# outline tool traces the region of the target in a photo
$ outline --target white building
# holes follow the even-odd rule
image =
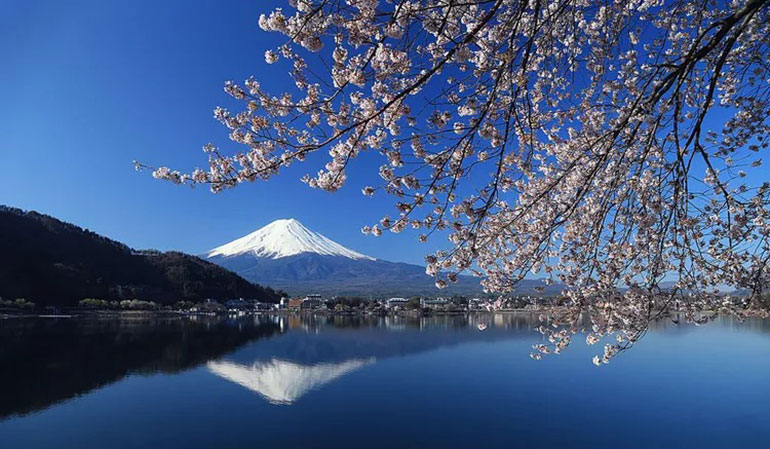
[[[443,298],[427,299],[421,297],[420,302],[421,307],[429,307],[429,308],[445,306],[449,304],[449,301]]]
[[[394,297],[394,298],[387,299],[386,304],[388,308],[402,307],[406,306],[406,305],[409,301],[408,299],[399,297]]]

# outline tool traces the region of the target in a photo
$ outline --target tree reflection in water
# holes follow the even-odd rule
[[[99,319],[27,320],[4,320],[0,326],[0,419],[35,412],[56,403],[76,397],[132,374],[174,373],[189,369],[221,356],[252,340],[267,337],[279,332],[279,327],[272,320],[236,321],[213,317],[198,319],[149,317],[144,319],[116,320]]]

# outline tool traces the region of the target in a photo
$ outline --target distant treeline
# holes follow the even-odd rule
[[[184,301],[198,302],[207,299],[224,300],[242,297],[267,302],[278,303],[283,292],[251,283],[232,272],[194,256],[178,252],[137,251],[121,243],[49,216],[0,205],[0,297],[7,301],[24,298],[40,306],[73,306],[86,297],[108,300],[140,299],[166,305]]]

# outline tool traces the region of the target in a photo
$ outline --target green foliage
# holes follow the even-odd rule
[[[191,301],[177,301],[173,306],[174,309],[188,310],[193,308],[197,306],[196,305],[195,303]]]
[[[36,304],[33,302],[29,301],[24,298],[18,298],[12,301],[10,300],[3,300],[0,296],[0,306],[25,310],[30,310],[35,308]]]
[[[90,298],[86,298],[78,302],[79,306],[84,308],[105,309],[110,308],[110,301],[99,299]]]
[[[201,311],[208,312],[220,312],[226,310],[224,306],[220,303],[216,301],[206,301],[202,303],[196,304],[196,308]]]
[[[407,303],[405,307],[408,309],[412,310],[416,310],[421,308],[420,299],[419,297],[411,297]]]
[[[358,296],[352,297],[335,297],[331,299],[326,302],[328,307],[336,309],[338,305],[342,306],[342,309],[347,308],[359,308],[367,305],[371,302],[369,300]]]
[[[120,308],[130,310],[156,310],[160,307],[155,302],[136,299],[132,299],[130,300],[124,300],[119,302]]]

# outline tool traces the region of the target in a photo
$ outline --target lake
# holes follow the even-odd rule
[[[273,316],[106,319],[12,319],[0,321],[0,445],[4,448],[317,448],[487,447],[492,448],[707,448],[768,447],[770,436],[770,320],[754,320],[740,324],[725,318],[701,327],[659,322],[633,349],[617,357],[610,365],[594,367],[590,359],[603,345],[587,347],[579,337],[565,353],[535,362],[528,357],[532,344],[541,342],[536,315],[522,313],[424,317]]]

